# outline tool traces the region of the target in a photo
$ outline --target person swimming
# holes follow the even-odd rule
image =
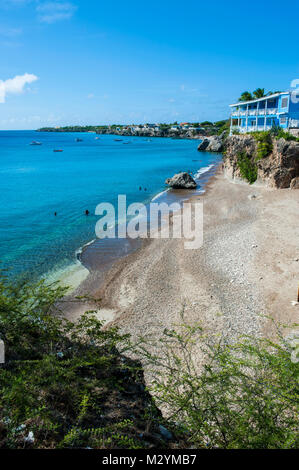
[[[54,212],[54,216],[57,216],[57,212]]]
[[[89,211],[90,210],[86,209],[85,214],[87,217],[89,215]]]

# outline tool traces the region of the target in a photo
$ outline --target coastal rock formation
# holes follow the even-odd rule
[[[198,147],[198,151],[220,152],[223,150],[224,146],[223,141],[224,143],[224,137],[225,133],[223,133],[219,136],[216,135],[214,136],[204,138],[202,142],[200,143]]]
[[[129,137],[134,136],[150,138],[157,137],[166,137],[174,139],[202,139],[205,135],[206,132],[203,128],[199,131],[184,129],[173,130],[168,128],[164,129],[157,129],[149,128],[147,129],[141,128],[138,130],[128,127],[120,130],[114,129],[99,129],[95,132],[98,134],[102,134],[124,136]]]
[[[241,179],[242,177],[239,162],[240,155],[246,155],[251,163],[252,167],[256,169],[256,179],[257,183],[276,188],[289,188],[294,189],[298,188],[299,166],[299,142],[293,141],[288,141],[282,138],[278,140],[272,137],[272,148],[267,156],[263,157],[259,155],[258,150],[259,145],[255,137],[247,134],[248,135],[234,135],[227,138],[225,142],[224,169],[227,176],[232,179]]]
[[[166,179],[165,184],[175,189],[195,189],[197,186],[197,184],[193,178],[187,172],[183,172],[175,175],[171,178]]]
[[[299,189],[299,177],[295,177],[297,178],[293,178],[290,184],[290,188],[293,189]]]

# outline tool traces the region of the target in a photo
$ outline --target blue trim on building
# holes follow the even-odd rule
[[[285,92],[260,99],[247,102],[242,102],[231,105],[231,134],[234,129],[244,132],[268,130],[275,126],[279,126],[284,129],[295,128],[299,128],[299,98],[297,103],[290,92]]]

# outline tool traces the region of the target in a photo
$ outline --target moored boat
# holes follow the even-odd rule
[[[33,146],[38,146],[42,145],[42,143],[37,141],[33,141],[29,144]]]

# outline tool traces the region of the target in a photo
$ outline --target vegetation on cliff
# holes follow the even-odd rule
[[[245,179],[251,184],[252,184],[256,181],[257,177],[257,167],[256,162],[252,159],[253,158],[244,151],[240,152],[238,152],[237,157],[237,165],[240,171],[241,176]]]
[[[177,330],[165,330],[156,355],[148,354],[148,363],[154,368],[158,363],[159,369],[155,376],[152,392],[157,398],[156,403],[170,409],[170,419],[174,419],[181,427],[182,433],[187,433],[189,442],[199,448],[204,446],[214,448],[297,448],[299,443],[298,426],[298,368],[292,342],[285,340],[277,327],[278,342],[246,336],[240,337],[240,341],[234,344],[228,344],[221,338],[206,333],[200,325],[189,326],[183,323]],[[195,359],[200,355],[204,360],[201,367]]]
[[[232,178],[237,177],[242,177],[252,185],[258,178],[273,187],[280,188],[297,187],[296,179],[299,175],[299,153],[298,138],[278,127],[273,127],[270,131],[252,132],[246,134],[229,136],[224,142],[225,151],[224,154],[224,168],[230,173]]]
[[[266,157],[273,151],[273,147],[272,136],[270,132],[264,131],[266,132],[258,132],[252,133],[252,134],[255,139],[257,143],[257,154],[255,160],[256,161]]]
[[[298,369],[291,343],[280,337],[278,342],[243,337],[238,344],[229,345],[213,335],[207,335],[199,325],[179,325],[176,331],[165,330],[160,340],[153,346],[150,338],[140,340],[139,344],[131,345],[129,336],[120,334],[116,328],[103,329],[101,324],[91,312],[87,313],[75,324],[64,319],[57,306],[63,307],[62,299],[66,290],[53,285],[24,283],[13,286],[3,276],[0,283],[0,337],[5,341],[6,361],[0,368],[0,448],[57,448],[74,447],[111,448],[183,447],[214,448],[293,448],[298,446],[297,426],[298,422]],[[145,390],[141,365],[138,361],[128,358],[131,351],[145,364],[150,365],[153,376],[151,395]],[[157,405],[170,410],[167,420],[163,419]],[[203,364],[198,367],[199,349]],[[198,354],[192,354],[195,346]]]
[[[141,367],[138,362],[130,360],[125,354],[130,348],[129,337],[119,334],[116,328],[102,329],[103,324],[90,312],[83,315],[77,325],[63,318],[56,304],[61,301],[67,290],[56,286],[48,287],[42,282],[35,284],[27,283],[12,285],[3,277],[0,283],[0,338],[4,341],[6,352],[5,364],[0,367],[0,448],[24,448],[90,447],[97,448],[141,448],[155,446],[165,447],[165,442],[158,432],[161,416],[151,397],[145,389]]]

